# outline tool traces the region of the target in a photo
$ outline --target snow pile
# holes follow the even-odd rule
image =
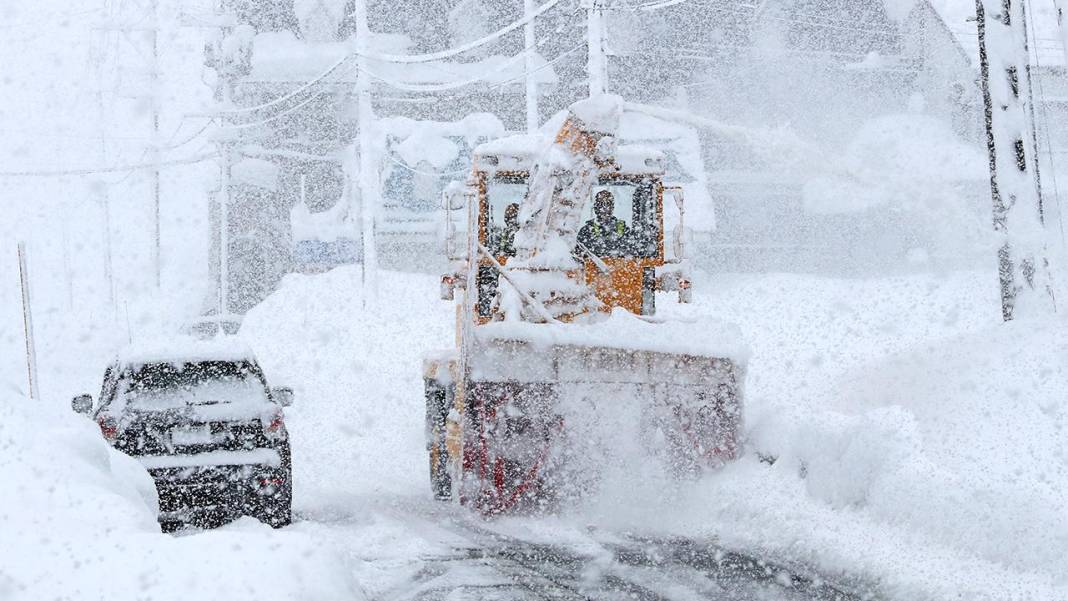
[[[438,279],[424,275],[392,273],[379,279],[378,300],[364,309],[359,266],[343,266],[318,276],[289,275],[283,280],[278,290],[246,316],[240,333],[251,343],[269,380],[274,386],[292,386],[295,390],[294,404],[285,411],[293,451],[294,511],[317,518],[348,514],[363,498],[393,494],[421,496],[427,489],[422,371],[422,354],[448,346],[454,337],[455,314],[449,303],[438,301]]]
[[[854,212],[890,204],[928,216],[946,218],[948,212],[963,213],[965,196],[961,194],[961,183],[981,181],[986,177],[986,163],[980,148],[960,141],[953,134],[948,125],[939,119],[919,114],[902,114],[875,118],[866,122],[846,149],[841,160],[846,173],[860,174],[853,182],[843,177],[816,176],[804,188],[804,206],[809,212],[822,214]]]
[[[57,598],[98,599],[256,598],[261,599],[318,599],[361,598],[341,558],[303,533],[275,530],[247,518],[218,531],[178,537],[161,534],[155,516],[156,494],[151,478],[135,460],[109,448],[91,420],[23,398],[7,396],[0,404],[0,477],[6,484],[0,499],[0,527],[4,543],[0,549],[0,599],[32,601]]]
[[[359,224],[354,222],[350,216],[349,206],[347,202],[338,201],[326,211],[312,212],[306,204],[301,202],[295,203],[290,211],[290,219],[293,241],[299,241],[313,240],[325,242],[334,242],[340,239],[351,239],[358,236],[359,230]]]
[[[813,566],[828,574],[846,574],[876,585],[892,598],[1051,599],[1068,597],[1062,557],[1068,549],[1068,529],[1062,517],[1068,494],[1068,463],[1064,441],[1068,425],[1066,339],[1068,324],[998,323],[996,274],[983,272],[848,282],[791,276],[763,276],[721,283],[714,295],[699,294],[698,306],[683,311],[710,311],[740,323],[753,349],[746,401],[750,455],[695,484],[647,485],[640,477],[584,507],[581,519],[641,532],[715,538],[728,546]],[[761,462],[756,453],[777,457],[772,466]]]

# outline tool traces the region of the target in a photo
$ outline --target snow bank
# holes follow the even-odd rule
[[[248,518],[217,531],[177,537],[161,534],[155,516],[156,494],[151,479],[136,461],[108,447],[93,423],[68,411],[56,410],[24,398],[7,396],[0,405],[0,478],[5,484],[4,494],[0,494],[0,532],[4,532],[0,555],[0,599],[35,601],[42,599],[182,599],[320,599],[361,598],[341,557],[304,534],[294,531],[275,531]]]
[[[960,194],[960,183],[985,181],[986,173],[985,158],[978,147],[957,140],[947,124],[935,118],[918,114],[903,114],[875,118],[865,123],[843,154],[841,161],[850,173],[861,174],[852,181],[844,177],[816,176],[804,186],[804,205],[807,211],[818,214],[847,213],[890,204],[932,216],[953,210],[957,213],[966,213],[965,195]]]
[[[752,347],[746,400],[750,453],[740,461],[695,483],[662,484],[631,477],[580,511],[581,519],[639,532],[716,538],[724,545],[816,567],[826,573],[860,578],[891,598],[1068,599],[1068,578],[1063,568],[1068,532],[1063,516],[1068,493],[1068,458],[1064,441],[1068,423],[1066,343],[1068,324],[999,324],[996,274],[983,272],[850,281],[793,276],[764,276],[717,281],[717,291],[697,290],[697,306],[673,309],[684,312],[711,312],[739,323]],[[777,457],[773,466],[760,462],[755,452]]]
[[[294,510],[318,518],[345,515],[367,498],[384,495],[422,496],[428,491],[424,433],[425,402],[421,377],[423,353],[449,346],[454,338],[455,314],[450,304],[438,300],[438,278],[421,274],[384,273],[379,276],[378,301],[364,309],[359,266],[343,266],[317,276],[288,275],[277,291],[247,314],[240,333],[253,346],[272,385],[291,385],[295,390],[294,404],[285,411],[293,452]]]

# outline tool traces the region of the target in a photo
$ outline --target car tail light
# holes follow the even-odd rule
[[[272,415],[271,420],[264,429],[267,436],[273,439],[284,439],[286,436],[286,431],[284,425],[284,416],[282,411],[278,410]]]
[[[114,418],[107,416],[100,416],[97,421],[103,435],[107,440],[112,441],[117,437],[118,431],[118,424]]]

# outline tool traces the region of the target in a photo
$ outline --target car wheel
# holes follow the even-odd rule
[[[292,524],[292,507],[291,494],[289,490],[284,490],[271,497],[265,499],[261,501],[259,509],[255,517],[262,522],[274,528],[280,528]]]

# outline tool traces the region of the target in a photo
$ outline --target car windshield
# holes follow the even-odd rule
[[[128,406],[135,409],[156,410],[187,406],[199,406],[237,404],[259,404],[267,402],[265,385],[257,369],[248,362],[216,361],[181,363],[154,363],[141,366],[130,372],[124,380],[123,396]]]

